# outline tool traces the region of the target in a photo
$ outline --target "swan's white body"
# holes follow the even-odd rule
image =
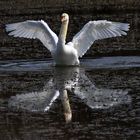
[[[130,30],[129,29],[129,24],[116,22],[113,22],[105,20],[94,21],[90,21],[83,27],[81,31],[76,34],[73,38],[72,41],[66,44],[65,42],[66,38],[67,30],[68,26],[69,18],[68,14],[63,13],[65,14],[62,14],[62,20],[61,18],[62,23],[59,35],[57,38],[57,36],[49,27],[47,23],[46,24],[43,20],[39,21],[28,20],[24,22],[15,23],[6,25],[6,31],[11,33],[9,33],[9,35],[13,35],[15,37],[21,37],[33,39],[39,39],[43,44],[51,53],[56,65],[79,65],[79,60],[78,58],[83,56],[93,43],[96,40],[124,35],[126,35],[126,31]]]

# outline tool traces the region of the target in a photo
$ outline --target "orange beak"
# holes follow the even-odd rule
[[[61,16],[61,21],[63,21],[64,17],[65,16]]]

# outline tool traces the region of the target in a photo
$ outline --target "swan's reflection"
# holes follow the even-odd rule
[[[49,82],[46,83],[43,89],[43,91],[17,95],[10,98],[8,104],[10,108],[14,108],[19,109],[31,111],[48,111],[52,105],[55,100],[59,97],[61,99],[62,103],[66,122],[70,122],[72,118],[72,113],[70,105],[67,91],[70,90],[78,97],[89,107],[93,109],[96,108],[104,109],[120,104],[129,103],[131,100],[127,90],[121,90],[100,88],[100,89],[95,87],[95,86],[89,79],[86,75],[84,69],[80,69],[79,67],[54,67],[54,73],[52,78],[50,78]]]

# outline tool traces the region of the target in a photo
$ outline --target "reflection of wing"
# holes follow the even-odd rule
[[[107,89],[104,88],[100,89],[96,88],[94,85],[87,77],[84,73],[82,73],[79,79],[79,85],[74,89],[74,93],[86,103],[89,107],[93,109],[94,108],[98,108],[103,109],[108,108],[115,105],[123,103],[127,103],[131,101],[129,96],[127,95],[128,91],[127,90],[123,90]]]
[[[23,109],[21,110],[34,111],[48,111],[52,104],[57,98],[59,96],[59,92],[58,92],[53,89],[53,83],[51,79],[46,85],[44,89],[44,91],[40,92],[35,92],[23,94],[19,94],[15,96],[12,96],[9,100],[8,104],[9,108],[12,108],[16,110]]]

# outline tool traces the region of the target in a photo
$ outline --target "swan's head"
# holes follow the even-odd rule
[[[69,15],[67,13],[63,13],[61,16],[61,22],[64,22],[69,21]]]

